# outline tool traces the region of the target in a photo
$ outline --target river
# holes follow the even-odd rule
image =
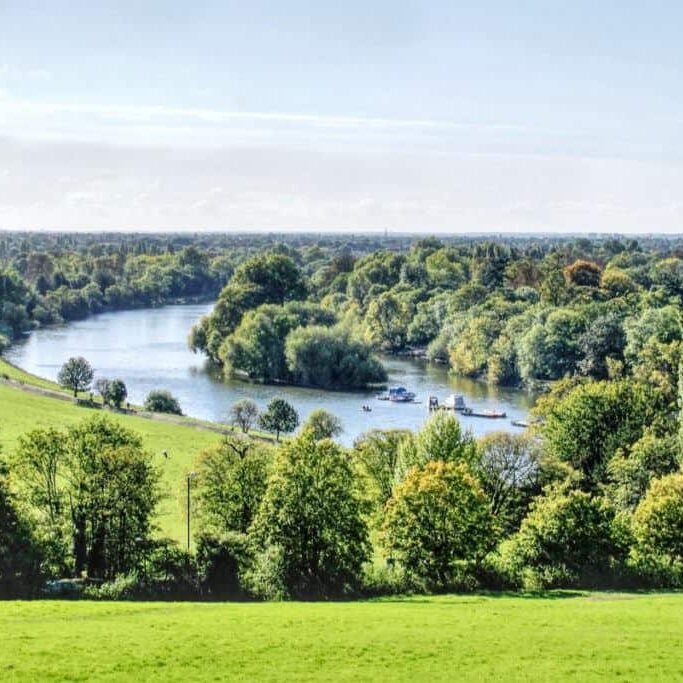
[[[263,408],[273,396],[282,396],[293,404],[303,420],[315,408],[324,408],[342,419],[344,430],[341,441],[350,445],[356,436],[372,428],[419,428],[428,415],[427,401],[430,394],[442,401],[451,393],[462,393],[468,405],[476,409],[493,408],[507,412],[507,419],[488,419],[460,416],[461,422],[477,436],[499,429],[513,429],[510,419],[524,419],[534,400],[525,392],[488,386],[482,383],[450,376],[445,366],[393,357],[383,358],[389,374],[389,384],[401,384],[417,394],[418,404],[395,404],[376,400],[374,392],[336,392],[312,389],[254,384],[237,380],[221,381],[205,362],[203,356],[194,354],[187,347],[186,339],[193,323],[212,308],[211,304],[166,306],[161,308],[105,313],[63,326],[37,330],[5,353],[6,358],[23,369],[54,381],[62,364],[71,356],[84,356],[95,367],[96,377],[121,378],[126,383],[131,403],[141,404],[149,390],[161,388],[169,390],[178,399],[185,414],[213,421],[226,421],[230,405],[239,399],[250,398]],[[372,412],[362,412],[362,404],[370,404]]]

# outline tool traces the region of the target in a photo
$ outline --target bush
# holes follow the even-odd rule
[[[501,546],[500,569],[514,583],[520,584],[529,589],[541,589],[559,587],[588,587],[609,585],[608,578],[619,563],[624,560],[627,550],[627,541],[613,510],[605,500],[580,491],[557,491],[536,500],[517,533]]]
[[[244,597],[245,593],[242,588],[240,578],[248,556],[248,547],[246,534],[230,533],[219,537],[208,535],[200,535],[197,539],[197,547],[196,554],[199,585],[203,595],[215,599],[235,599]]]
[[[672,562],[683,563],[683,473],[676,473],[654,480],[645,497],[638,506],[634,514],[634,532],[639,545],[645,555],[668,558]]]
[[[152,390],[147,396],[144,403],[145,410],[153,412],[183,415],[178,401],[169,391],[163,390]]]

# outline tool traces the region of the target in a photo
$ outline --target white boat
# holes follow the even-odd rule
[[[445,408],[457,411],[463,411],[466,407],[463,395],[458,394],[450,394],[445,400],[443,404]]]

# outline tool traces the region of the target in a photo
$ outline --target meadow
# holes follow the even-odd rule
[[[683,594],[622,594],[555,592],[542,595],[456,596],[401,598],[345,603],[153,603],[5,602],[0,611],[0,677],[6,681],[51,680],[141,680],[150,681],[231,680],[554,680],[594,680],[619,677],[625,680],[673,680],[683,678]]]
[[[161,534],[182,543],[186,537],[186,519],[184,515],[185,475],[192,470],[195,457],[202,450],[218,442],[221,435],[195,427],[192,419],[180,420],[183,424],[143,418],[138,416],[107,411],[105,414],[141,435],[146,449],[155,456],[162,473],[162,488],[164,496],[160,504],[156,520]],[[0,383],[0,444],[4,453],[8,455],[15,446],[19,437],[33,429],[50,427],[61,428],[74,424],[102,411],[66,401],[27,392],[10,385]],[[17,381],[43,389],[58,391],[58,387],[52,383],[19,370],[0,360],[0,372]],[[162,456],[165,451],[169,457]]]

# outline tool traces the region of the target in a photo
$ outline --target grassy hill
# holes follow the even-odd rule
[[[3,604],[0,614],[0,669],[3,680],[140,680],[179,681],[202,680],[430,680],[594,680],[619,677],[625,680],[673,680],[683,678],[683,595],[668,594],[648,595],[554,593],[547,596],[447,596],[348,603],[279,603],[245,604],[36,602]]]
[[[199,451],[217,442],[220,438],[219,434],[203,429],[204,423],[188,419],[178,419],[179,424],[146,418],[134,415],[107,412],[110,417],[142,435],[145,446],[150,452],[158,456],[158,463],[162,470],[162,480],[165,496],[160,505],[158,519],[161,533],[182,542],[185,538],[185,519],[182,505],[186,473],[192,470],[194,458]],[[15,386],[0,383],[0,442],[4,453],[9,453],[16,443],[19,436],[33,429],[44,427],[60,428],[78,422],[95,413],[96,409],[77,405],[71,401],[25,391]],[[52,383],[19,370],[0,360],[0,375],[6,375],[14,380],[49,391],[57,391],[58,387]],[[167,459],[160,454],[165,451],[169,454]]]

